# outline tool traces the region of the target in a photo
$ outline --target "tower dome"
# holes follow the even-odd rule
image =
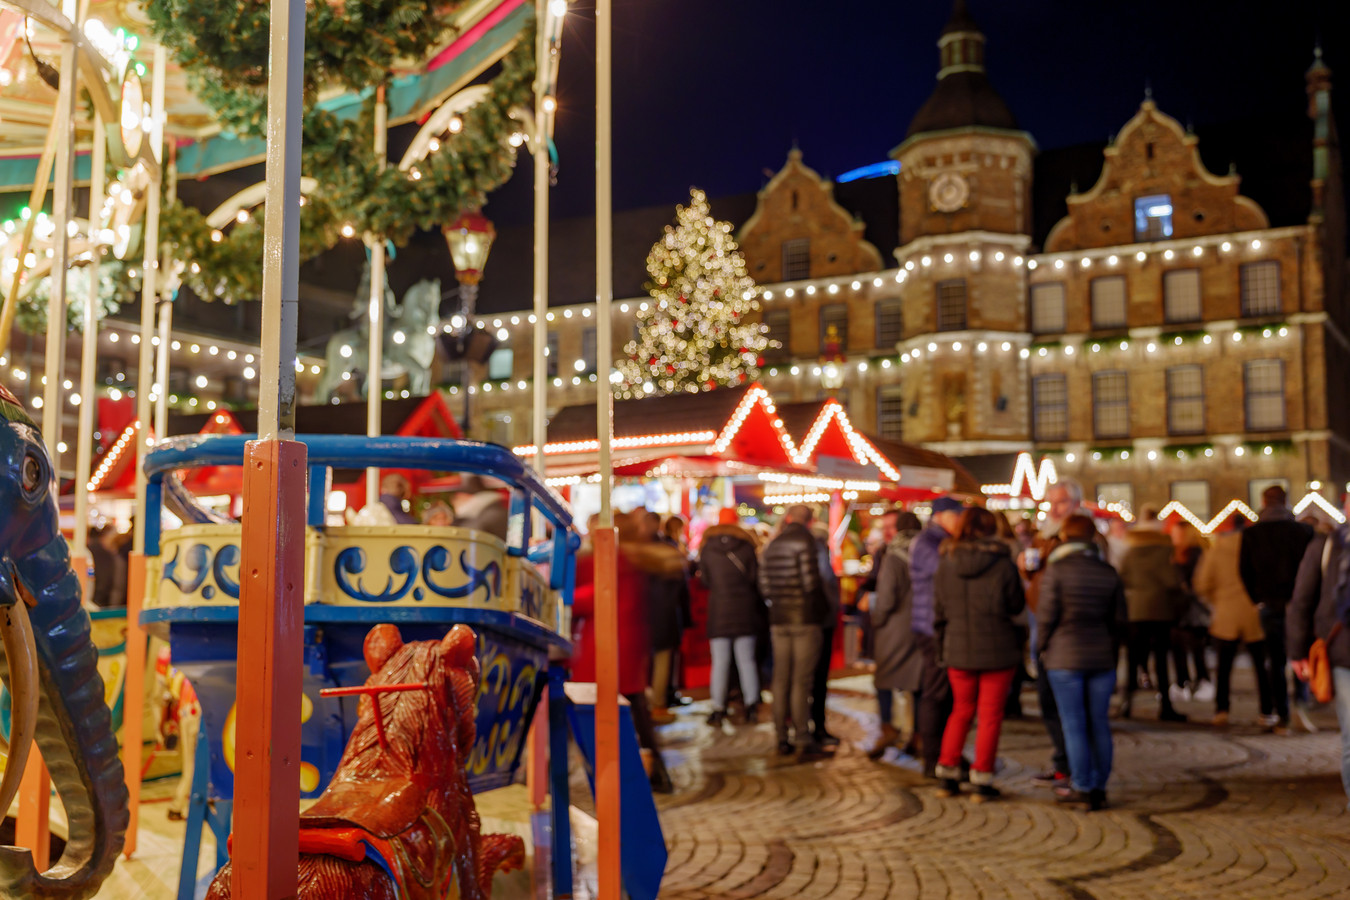
[[[966,0],[955,0],[952,15],[939,37],[940,63],[937,87],[912,120],[906,133],[906,139],[925,133],[972,127],[1018,130],[1016,120],[1001,97],[989,82],[984,67],[985,38],[968,10]]]

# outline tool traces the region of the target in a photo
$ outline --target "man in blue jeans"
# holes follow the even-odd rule
[[[1305,681],[1309,678],[1308,657],[1312,643],[1319,638],[1326,641],[1335,691],[1335,707],[1341,735],[1341,767],[1344,790],[1350,799],[1350,576],[1350,552],[1345,551],[1350,540],[1350,525],[1342,525],[1331,535],[1318,534],[1310,542],[1299,566],[1293,594],[1288,606],[1286,623],[1288,652],[1295,674]],[[1350,513],[1350,495],[1346,496],[1343,508]]]

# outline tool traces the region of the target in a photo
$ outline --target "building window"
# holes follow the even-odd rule
[[[1184,365],[1168,368],[1166,373],[1167,408],[1169,433],[1176,435],[1205,433],[1205,417],[1203,375],[1203,367],[1199,365]]]
[[[876,306],[876,347],[881,348],[893,349],[903,336],[903,323],[902,304],[899,299],[886,299],[878,302]]]
[[[1107,508],[1111,504],[1117,504],[1127,510],[1133,511],[1133,485],[1128,482],[1116,482],[1114,483],[1099,483],[1096,487],[1096,501],[1099,507]]]
[[[1031,287],[1031,331],[1040,334],[1056,334],[1065,332],[1065,288],[1063,282],[1036,284]]]
[[[903,439],[904,393],[900,386],[879,387],[877,394],[877,422],[879,435],[884,438],[899,441]]]
[[[1202,317],[1200,282],[1200,274],[1198,269],[1182,269],[1166,272],[1163,279],[1165,320],[1170,323],[1199,321]]]
[[[820,343],[823,352],[826,346],[829,330],[832,325],[836,331],[839,352],[847,352],[848,344],[848,305],[840,303],[821,306],[819,313]]]
[[[1033,378],[1033,425],[1034,439],[1038,441],[1059,441],[1066,440],[1068,436],[1068,409],[1066,377],[1062,374],[1043,374]]]
[[[810,278],[810,238],[801,238],[785,241],[782,245],[782,280],[789,281]]]
[[[1126,282],[1124,276],[1108,276],[1091,280],[1091,309],[1092,327],[1101,329],[1112,328],[1122,328],[1127,326]]]
[[[1240,273],[1241,299],[1242,316],[1259,316],[1280,314],[1281,310],[1280,289],[1280,270],[1278,261],[1270,260],[1241,265]]]
[[[488,442],[507,447],[512,446],[513,440],[512,417],[509,412],[492,412],[487,414],[488,434]]]
[[[1108,371],[1093,374],[1094,434],[1099,438],[1109,438],[1126,437],[1129,433],[1128,376],[1124,371]]]
[[[1244,365],[1244,376],[1246,428],[1250,431],[1283,429],[1286,425],[1283,362],[1279,360],[1257,360],[1248,362]]]
[[[1170,499],[1179,503],[1202,520],[1208,520],[1211,514],[1210,509],[1210,487],[1208,482],[1203,480],[1173,481],[1170,486]]]
[[[770,341],[770,345],[764,352],[766,360],[778,361],[790,359],[791,312],[787,310],[768,310],[764,315],[763,321],[767,329],[766,336]],[[776,341],[781,346],[775,347],[771,344]]]
[[[966,307],[966,283],[963,278],[937,282],[937,331],[965,330],[967,326]]]
[[[1173,210],[1170,195],[1161,194],[1136,198],[1135,203],[1135,230],[1136,240],[1156,240],[1170,238],[1173,232],[1172,224]]]
[[[588,328],[583,330],[582,337],[582,360],[584,365],[583,374],[597,372],[597,334],[595,328]]]
[[[514,356],[513,349],[509,347],[499,347],[491,353],[487,365],[487,380],[492,381],[503,381],[512,379],[514,369]]]
[[[547,375],[551,378],[557,376],[559,367],[558,359],[559,351],[559,337],[557,332],[550,331],[547,335],[547,344],[546,348],[547,360]]]

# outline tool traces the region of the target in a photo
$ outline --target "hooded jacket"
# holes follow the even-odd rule
[[[1059,546],[1051,554],[1040,585],[1036,654],[1044,668],[1084,671],[1114,670],[1118,656],[1118,647],[1125,635],[1128,615],[1122,582],[1114,569],[1102,559],[1098,548],[1092,543],[1066,543]]]
[[[761,555],[758,577],[760,590],[770,605],[770,625],[824,625],[829,614],[829,605],[819,567],[816,541],[808,526],[798,523],[788,523],[764,549]]]
[[[897,690],[916,691],[921,689],[923,662],[921,646],[912,628],[913,594],[910,572],[910,548],[919,531],[900,531],[886,547],[881,559],[874,597],[868,614],[874,631],[875,687],[879,690]]]
[[[1021,639],[1013,618],[1025,608],[1025,599],[1021,580],[1006,543],[994,539],[960,542],[941,555],[934,581],[934,625],[942,665],[959,670],[985,671],[1015,668],[1023,663]]]
[[[1137,528],[1129,533],[1120,566],[1120,576],[1124,584],[1130,622],[1176,622],[1184,611],[1186,600],[1179,572],[1172,561],[1174,549],[1170,538],[1159,529]]]
[[[698,577],[708,589],[707,638],[731,638],[755,635],[763,630],[767,621],[767,611],[758,584],[758,563],[753,540],[748,532],[733,523],[709,527],[704,533],[698,563]]]

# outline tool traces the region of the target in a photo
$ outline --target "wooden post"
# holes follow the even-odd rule
[[[300,166],[305,0],[271,0],[267,154],[267,215],[264,226],[261,347],[258,440],[250,442],[245,450],[236,699],[239,709],[251,712],[237,721],[232,895],[250,900],[293,900],[297,891],[300,782],[300,719],[297,706],[302,691],[307,453],[304,445],[294,440],[296,342],[298,309]]]

